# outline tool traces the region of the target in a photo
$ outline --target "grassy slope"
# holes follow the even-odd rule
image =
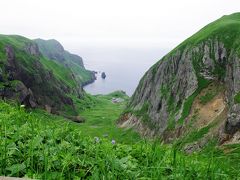
[[[177,51],[177,50],[181,50],[188,46],[193,46],[201,42],[209,39],[218,40],[221,42],[223,42],[227,49],[236,50],[237,50],[238,53],[240,49],[240,13],[235,13],[230,15],[226,15],[219,19],[209,24],[196,33],[195,34],[184,41],[169,53],[167,56],[171,55]]]
[[[50,79],[48,82],[42,82],[45,84],[38,88],[38,84],[32,81],[32,83],[36,89],[35,93],[37,94],[42,92],[49,92],[54,88],[59,89],[63,87],[68,89],[69,93],[73,93],[77,92],[80,88],[79,82],[75,80],[72,76],[72,71],[59,62],[50,60],[45,57],[41,56],[38,57],[28,54],[25,50],[27,44],[36,43],[31,40],[21,36],[13,35],[0,35],[0,75],[2,72],[4,77],[7,77],[7,73],[4,71],[5,67],[6,55],[4,48],[10,44],[14,51],[18,65],[29,77],[35,77],[35,78],[39,77],[43,79],[50,73],[54,76],[49,75]],[[69,115],[75,115],[76,113],[72,107],[72,106],[65,105],[61,110],[65,111],[69,109]],[[66,95],[62,93],[61,95],[57,94],[51,94],[51,97],[48,97],[54,101],[56,101],[57,98],[60,102],[59,97]],[[36,61],[40,62],[42,66],[36,69]],[[0,83],[2,86],[2,81]],[[47,93],[45,93],[47,97]]]
[[[13,48],[16,56],[16,60],[22,62],[20,63],[28,72],[32,73],[36,73],[33,64],[36,60],[36,57],[34,57],[28,54],[24,51],[26,44],[30,43],[34,43],[34,42],[24,37],[16,35],[0,35],[0,50],[1,48],[0,55],[0,62],[6,60],[5,53],[4,49],[6,45],[11,45]],[[47,70],[52,71],[56,78],[71,87],[76,87],[77,83],[71,78],[71,74],[72,72],[59,63],[57,62],[53,62],[50,60],[44,57],[40,57],[40,61],[44,66]]]
[[[0,133],[1,137],[0,146],[0,175],[26,177],[45,179],[77,179],[81,178],[120,179],[152,178],[187,179],[223,179],[225,178],[232,179],[239,176],[239,166],[238,162],[240,149],[237,145],[230,154],[224,155],[223,151],[214,149],[210,144],[203,154],[185,155],[173,147],[162,145],[157,142],[152,142],[140,141],[133,133],[126,132],[124,140],[120,135],[123,130],[116,129],[114,119],[121,113],[122,105],[112,105],[108,97],[99,97],[95,108],[82,112],[87,121],[87,124],[78,124],[65,120],[61,117],[49,115],[42,111],[37,110],[30,112],[26,112],[23,108],[0,101]],[[108,133],[109,137],[104,138],[100,135]],[[96,136],[100,137],[100,142],[93,138]],[[111,143],[112,138],[115,138],[116,144]],[[91,127],[92,124],[96,125],[96,130]]]
[[[66,51],[64,56],[68,61],[70,67],[72,71],[75,75],[76,77],[79,81],[84,83],[90,80],[91,80],[92,77],[92,73],[90,71],[85,69],[84,67],[79,64],[78,59],[78,58],[76,59],[75,55],[73,55],[70,53]]]
[[[21,48],[25,46],[27,42],[28,43],[29,41],[30,40],[22,36],[16,35],[0,35],[1,43],[1,48],[3,48],[3,45],[7,44],[11,44],[12,45],[16,48]]]
[[[34,40],[38,45],[42,54],[46,57],[48,57],[48,55],[53,54],[60,56],[61,56],[61,58],[65,59],[64,64],[66,63],[70,66],[69,67],[75,75],[78,81],[83,82],[83,83],[88,81],[91,80],[91,72],[85,69],[81,64],[80,59],[81,61],[80,57],[75,57],[77,56],[73,55],[66,51],[60,51],[58,46],[60,45],[61,47],[61,44],[55,40],[47,40],[37,39],[35,40]],[[57,61],[59,63],[61,63],[62,62],[58,60],[54,60]]]
[[[31,65],[35,60],[35,58],[29,55],[26,55],[24,49],[26,45],[27,44],[31,42],[30,40],[24,37],[16,35],[0,35],[0,62],[2,61],[3,63],[6,59],[6,53],[4,49],[6,46],[7,45],[11,45],[14,50],[16,57],[17,60],[21,61],[22,65],[27,68],[28,68],[28,71],[32,72],[34,71],[32,67],[34,66],[28,66]]]
[[[72,62],[71,65],[71,69],[75,75],[78,80],[81,80],[79,81],[85,83],[90,80],[91,80],[92,76],[92,73],[91,72],[87,70],[82,68],[81,66],[77,65],[76,64]]]
[[[44,67],[50,71],[52,71],[56,78],[61,81],[68,85],[70,87],[74,87],[72,88],[79,86],[76,81],[73,80],[71,76],[72,72],[67,68],[66,68],[61,64],[57,62],[50,60],[45,57],[41,57],[40,60],[40,61],[44,66]]]

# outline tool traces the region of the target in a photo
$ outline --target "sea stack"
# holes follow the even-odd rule
[[[104,73],[103,71],[101,75],[102,79],[105,79],[106,77],[105,71]]]

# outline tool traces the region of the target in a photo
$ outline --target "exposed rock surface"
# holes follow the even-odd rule
[[[40,52],[38,47],[36,43],[32,43],[33,42],[26,44],[26,45],[25,49],[28,54],[36,56],[40,56]]]
[[[122,118],[120,124],[120,126],[118,127],[124,128],[128,128],[126,129],[132,128],[136,130],[143,136],[145,136],[154,137],[155,133],[155,132],[151,130],[148,126],[142,123],[140,119],[131,114],[125,114]]]
[[[55,75],[53,71],[49,68],[47,69],[43,62],[43,58],[36,43],[30,40],[20,36],[8,36],[0,35],[0,95],[2,99],[12,99],[17,100],[20,104],[24,104],[29,107],[41,107],[46,108],[49,112],[56,113],[59,111],[63,111],[65,107],[69,107],[75,111],[73,100],[66,94],[73,94],[79,97],[82,96],[83,92],[82,88],[79,86],[71,86],[63,81]],[[69,77],[68,81],[75,82],[74,78]],[[68,72],[68,71],[64,69],[62,70]]]
[[[240,59],[238,47],[239,47],[239,35],[233,36],[232,27],[237,26],[240,30],[240,13],[224,17],[207,26],[197,33],[185,41],[164,57],[157,63],[149,69],[141,80],[126,109],[119,121],[120,126],[124,126],[128,124],[138,130],[141,134],[149,136],[155,135],[161,136],[172,128],[177,129],[183,127],[190,112],[192,103],[197,95],[212,82],[224,84],[225,92],[224,100],[226,101],[228,112],[228,116],[225,120],[224,133],[234,135],[240,128],[240,104],[235,101],[236,97],[240,90]],[[229,27],[225,29],[221,26],[222,22],[229,21],[230,19]],[[138,128],[143,126],[148,128]]]

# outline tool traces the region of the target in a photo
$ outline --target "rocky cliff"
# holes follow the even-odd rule
[[[158,136],[162,137],[164,141],[168,141],[202,132],[194,141],[198,141],[204,144],[202,138],[207,143],[206,139],[216,137],[221,144],[234,138],[240,129],[240,31],[240,13],[236,13],[221,18],[208,25],[182,43],[149,69],[141,80],[126,109],[119,121],[120,127],[132,127],[139,131],[142,135],[151,136]]]
[[[53,60],[59,63],[60,63],[71,70],[79,84],[83,86],[87,84],[92,83],[95,79],[95,73],[92,71],[86,70],[84,66],[82,58],[80,56],[70,53],[64,49],[64,47],[57,41],[53,39],[49,40],[37,39],[33,40],[36,42],[39,47],[41,54],[51,60]]]
[[[21,36],[17,36],[13,35],[9,36],[4,35],[0,35],[0,97],[3,99],[12,99],[16,100],[21,104],[31,107],[42,107],[53,113],[65,112],[67,110],[71,109],[72,115],[77,115],[71,95],[80,98],[84,96],[84,93],[82,89],[71,70],[60,64],[52,61],[43,56],[40,51],[37,44],[33,41]]]

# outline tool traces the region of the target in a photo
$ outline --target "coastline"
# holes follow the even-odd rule
[[[96,73],[98,72],[94,71],[91,71],[91,78],[87,81],[83,82],[81,85],[82,88],[90,84],[94,83],[97,78],[96,77]]]

